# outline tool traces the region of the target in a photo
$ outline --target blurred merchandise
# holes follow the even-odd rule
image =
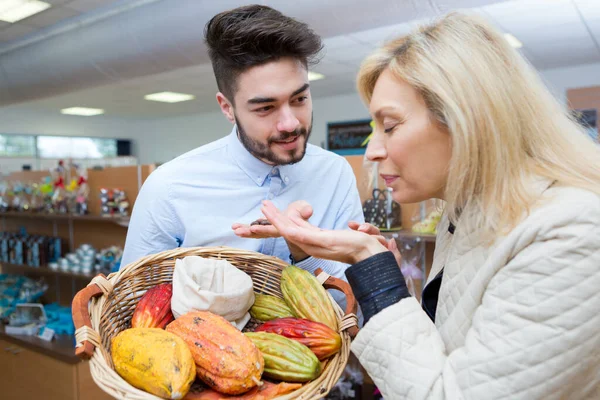
[[[112,246],[101,251],[98,257],[98,264],[96,265],[96,269],[102,271],[115,272],[119,270],[121,260],[123,252],[123,249],[117,246]]]
[[[398,248],[402,256],[401,265],[401,272],[405,278],[411,277],[410,278],[419,280],[423,279],[423,272],[419,267],[419,265],[422,261],[424,254],[425,248],[419,244],[423,242],[418,238],[411,239],[403,238],[399,244]]]
[[[40,267],[52,262],[56,262],[62,255],[63,245],[61,238],[41,235],[30,235],[23,229],[19,232],[0,232],[0,262],[15,264],[23,264],[35,267]]]
[[[107,274],[113,271],[115,267],[120,261],[122,254],[122,248],[116,246],[112,246],[99,251],[89,244],[83,244],[73,252],[66,254],[64,258],[59,258],[56,264],[48,265],[51,269],[59,269],[66,272],[89,274],[93,272]]]
[[[129,215],[129,201],[124,190],[120,189],[112,189],[100,188],[101,215],[106,216],[116,216],[124,217]]]
[[[90,189],[89,188],[87,176],[87,170],[80,165],[71,162],[71,167],[77,172],[77,177],[71,180],[68,188],[69,194],[69,211],[71,214],[82,215],[88,214],[89,211],[88,206],[88,201]]]
[[[441,218],[443,209],[443,201],[431,199],[421,203],[417,214],[412,217],[413,222],[412,231],[417,233],[428,234],[437,234],[437,226]]]
[[[8,183],[6,182],[0,182],[0,212],[6,212],[9,210],[8,193]]]
[[[74,325],[72,317],[71,307],[65,306],[61,306],[56,303],[43,306],[46,314],[47,321],[45,326],[53,330],[57,334],[66,334],[73,335],[75,331]]]
[[[17,304],[14,311],[8,316],[8,325],[4,327],[7,334],[20,335],[26,335],[30,336],[37,335],[40,328],[46,324],[47,320],[44,308],[40,303],[24,303],[20,304]]]
[[[53,192],[51,204],[51,208],[47,211],[51,213],[64,214],[68,213],[68,205],[67,192],[65,186],[65,172],[64,163],[61,159],[58,163],[58,167],[50,171],[53,179]]]
[[[0,274],[0,318],[7,318],[15,309],[18,304],[29,303],[35,302],[48,290],[48,285],[42,281],[35,281],[27,277],[16,275]]]
[[[366,200],[363,204],[363,210],[365,221],[377,227],[383,231],[400,230],[402,226],[401,211],[401,206],[392,199],[392,188],[378,189],[379,182],[378,171],[378,163],[372,162],[364,165],[370,169],[371,176],[369,192],[371,192],[373,197]]]

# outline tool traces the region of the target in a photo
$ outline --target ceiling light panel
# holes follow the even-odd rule
[[[19,21],[43,11],[51,7],[51,5],[45,2],[37,0],[0,0],[0,20],[11,23]]]

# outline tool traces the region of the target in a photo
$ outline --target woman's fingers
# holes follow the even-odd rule
[[[366,233],[372,235],[379,235],[381,234],[379,228],[369,223],[360,223],[353,221],[349,221],[348,225],[350,229]]]
[[[398,249],[396,241],[393,237],[387,243],[386,247],[392,252],[397,262],[399,269],[401,266],[402,256],[399,249]]]

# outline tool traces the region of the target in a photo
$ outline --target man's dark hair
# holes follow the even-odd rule
[[[232,102],[237,88],[236,84],[238,76],[247,69],[286,57],[294,58],[302,62],[307,68],[309,64],[317,62],[317,56],[323,46],[321,39],[308,25],[286,16],[274,9],[267,6],[257,5],[249,5],[220,13],[213,17],[205,26],[204,35],[219,90]]]

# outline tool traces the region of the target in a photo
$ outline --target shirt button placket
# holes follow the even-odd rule
[[[269,191],[267,195],[267,199],[272,200],[278,195],[281,189],[282,185],[282,180],[279,174],[279,171],[276,167],[272,169],[270,179]],[[269,255],[275,255],[276,238],[266,238],[263,249],[266,250],[262,253]]]

